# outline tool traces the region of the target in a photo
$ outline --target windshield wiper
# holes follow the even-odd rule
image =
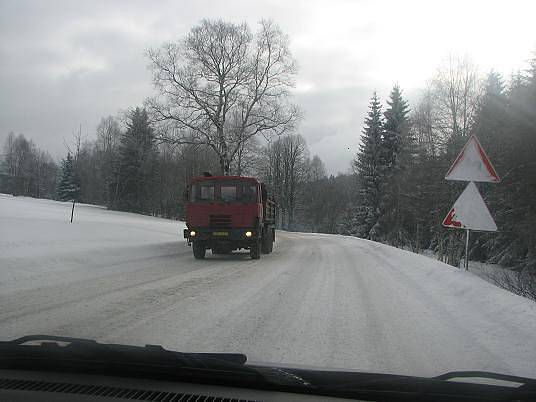
[[[528,386],[536,388],[536,379],[529,378],[511,375],[498,373],[483,371],[451,371],[432,378],[440,380],[449,380],[465,378],[486,379],[490,379],[508,382],[521,384],[528,387]]]
[[[131,352],[143,353],[144,351],[159,352],[161,357],[172,355],[186,364],[191,364],[195,362],[199,363],[204,362],[214,363],[215,361],[232,363],[239,365],[244,365],[247,360],[246,355],[235,353],[184,353],[166,350],[161,345],[147,345],[143,347],[113,344],[102,344],[90,339],[68,337],[47,335],[29,335],[6,342],[10,344],[23,345],[29,343],[39,343],[46,346],[52,344],[60,346],[63,343],[80,347],[82,345],[86,349],[101,350],[104,348],[119,348],[123,351],[127,350]]]
[[[263,382],[263,376],[255,369],[245,366],[246,356],[242,354],[224,353],[183,353],[166,350],[162,346],[148,345],[144,347],[112,344],[101,344],[93,340],[47,335],[30,335],[9,341],[0,342],[0,368],[11,369],[77,372],[162,379],[173,379],[216,382],[229,382],[239,378],[240,382]]]
[[[449,401],[453,400],[480,401],[536,401],[536,380],[527,378],[484,372],[455,372],[447,373],[437,377],[419,377],[390,374],[359,372],[317,371],[298,369],[284,369],[288,372],[295,374],[308,383],[317,394],[350,398],[361,398],[369,400],[390,400]],[[458,382],[449,380],[463,377],[477,377],[494,379],[522,384],[519,386],[494,385],[472,382]]]

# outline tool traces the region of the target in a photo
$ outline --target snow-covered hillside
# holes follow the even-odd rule
[[[2,270],[0,272],[0,288],[1,292],[34,287],[38,282],[41,286],[81,278],[98,276],[105,272],[120,272],[123,268],[131,270],[142,261],[154,258],[162,258],[164,254],[177,253],[184,225],[178,222],[121,212],[108,211],[103,207],[81,204],[76,205],[73,225],[69,223],[72,204],[47,200],[12,196],[0,194],[0,254]]]
[[[31,333],[42,333],[93,338],[103,341],[139,344],[149,343],[186,351],[230,351],[246,353],[250,361],[322,366],[419,375],[433,375],[452,370],[489,370],[535,377],[536,370],[536,303],[502,290],[474,275],[424,257],[376,243],[348,237],[278,232],[274,253],[253,261],[245,254],[207,257],[204,261],[194,260],[182,237],[183,223],[113,211],[89,205],[77,205],[74,224],[69,224],[70,204],[0,195],[0,338],[7,339]]]

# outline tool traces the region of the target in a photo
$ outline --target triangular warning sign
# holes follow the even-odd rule
[[[471,181],[457,200],[443,221],[443,226],[462,229],[467,229],[485,231],[497,231],[497,227],[490,213],[475,184]]]
[[[445,180],[473,181],[478,182],[491,182],[496,183],[500,182],[500,178],[494,168],[476,136],[472,135],[469,139],[445,176]]]

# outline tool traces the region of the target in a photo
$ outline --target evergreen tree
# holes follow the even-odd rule
[[[409,125],[408,116],[409,110],[408,103],[402,98],[402,92],[396,84],[391,91],[390,98],[387,102],[388,106],[384,114],[385,121],[382,145],[383,159],[385,167],[381,190],[380,220],[383,231],[381,239],[397,246],[406,243],[407,233],[404,227],[404,217],[408,215],[408,206],[403,197],[403,191],[407,186],[407,179],[406,172],[413,156],[412,148],[413,142],[409,135]]]
[[[514,79],[507,94],[507,104],[503,127],[504,132],[503,139],[499,144],[501,151],[498,159],[493,160],[502,178],[501,184],[496,189],[491,189],[492,210],[497,211],[495,215],[500,232],[488,248],[492,262],[516,267],[520,270],[526,270],[532,272],[536,284],[536,236],[534,228],[536,224],[536,204],[533,197],[536,192],[536,164],[534,160],[536,153],[536,69],[532,68],[526,75],[520,75]]]
[[[502,78],[500,74],[492,70],[488,75],[486,82],[484,91],[473,129],[473,133],[477,136],[489,155],[495,160],[502,159],[500,155],[505,151],[504,142],[505,138],[507,102],[507,98]]]
[[[483,94],[476,117],[473,132],[479,139],[498,172],[503,172],[510,168],[505,164],[509,146],[506,133],[507,115],[507,107],[508,101],[501,75],[492,70],[487,77]],[[503,240],[509,244],[511,240],[508,235],[492,233],[493,234],[477,234],[473,236],[472,257],[480,259],[494,250],[501,249]],[[480,185],[480,190],[484,198],[490,202],[491,211],[495,213],[506,207],[504,197],[500,190],[502,186],[490,185]],[[496,216],[497,223],[503,227],[502,217]]]
[[[155,196],[154,189],[157,172],[155,139],[153,130],[149,123],[147,112],[143,109],[137,108],[130,114],[126,132],[122,136],[119,149],[118,180],[117,186],[118,190],[116,205],[119,209],[133,212],[148,213],[155,212],[154,203]]]
[[[74,168],[74,161],[70,153],[68,153],[66,159],[63,159],[61,163],[61,177],[60,182],[58,188],[58,196],[59,200],[64,201],[78,200],[80,193],[80,184]]]
[[[380,103],[375,92],[369,107],[369,111],[365,121],[365,125],[358,154],[354,162],[354,168],[358,178],[358,198],[355,208],[350,217],[350,234],[364,238],[373,239],[377,239],[380,232],[380,225],[379,221],[380,213],[381,189],[382,181],[385,171],[385,155],[382,144],[383,140],[383,120]]]
[[[393,170],[400,168],[400,160],[399,156],[403,149],[403,142],[407,135],[409,126],[408,119],[409,108],[407,102],[403,99],[401,90],[396,84],[391,91],[390,98],[387,102],[388,107],[384,114],[385,121],[384,126],[383,145],[385,156],[385,162],[388,169]]]

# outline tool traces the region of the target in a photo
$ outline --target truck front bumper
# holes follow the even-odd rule
[[[184,230],[184,238],[191,242],[194,240],[202,240],[206,241],[210,240],[233,241],[249,241],[258,239],[259,235],[258,230],[251,228],[220,229],[211,228],[188,228]]]

